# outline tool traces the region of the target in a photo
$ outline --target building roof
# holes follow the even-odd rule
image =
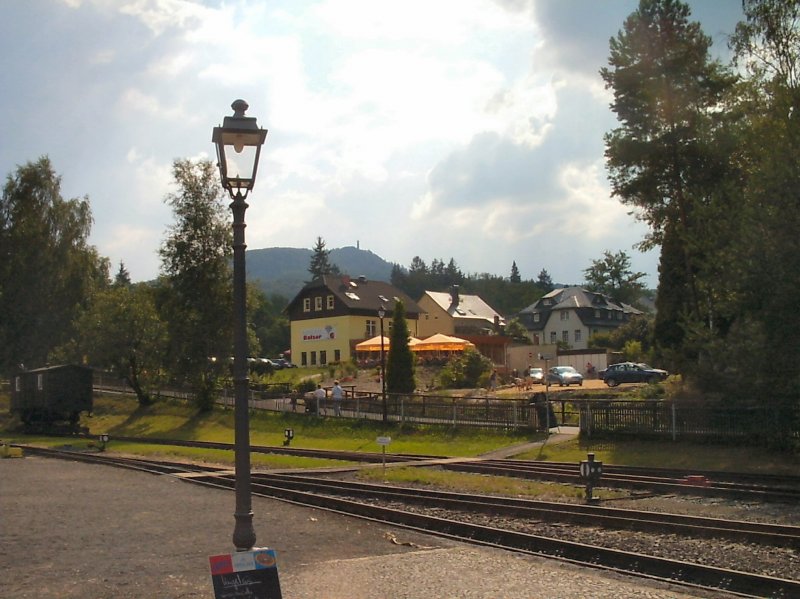
[[[610,320],[595,317],[594,310],[603,310],[621,314],[627,317],[641,315],[643,312],[627,304],[616,302],[606,295],[577,287],[568,287],[553,290],[529,306],[520,311],[520,316],[537,314],[548,315],[553,311],[570,310],[575,310],[585,325],[616,326],[621,323],[618,319]],[[544,328],[548,319],[546,315],[537,322],[527,322],[526,326],[530,330],[536,330]]]
[[[418,315],[421,311],[418,305],[406,294],[389,283],[383,281],[369,280],[362,276],[355,278],[345,275],[325,275],[307,283],[289,304],[287,311],[304,298],[320,290],[332,293],[349,311],[364,311],[377,312],[382,305],[385,309],[387,314],[392,314],[397,300],[402,301],[406,315]]]
[[[459,293],[456,289],[449,292],[441,292],[425,291],[423,298],[426,294],[443,310],[456,320],[485,320],[488,324],[493,326],[497,317],[501,326],[505,324],[505,319],[479,296]]]
[[[594,292],[578,287],[568,287],[556,289],[548,293],[531,305],[524,309],[519,313],[531,313],[555,310],[583,308],[601,308],[614,311],[620,311],[626,314],[635,315],[643,314],[641,311],[627,304],[615,302],[608,296],[601,293]]]

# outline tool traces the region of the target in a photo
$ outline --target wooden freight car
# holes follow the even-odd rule
[[[91,412],[93,405],[92,385],[93,381],[93,372],[91,368],[77,365],[60,365],[21,372],[13,376],[11,394],[11,412],[19,415],[25,424],[40,423],[48,424],[65,421],[75,425],[79,420],[81,411]]]

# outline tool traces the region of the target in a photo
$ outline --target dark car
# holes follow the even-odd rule
[[[271,361],[274,363],[276,363],[278,368],[297,368],[297,365],[292,363],[288,360],[284,358],[277,358]]]
[[[567,386],[574,384],[581,386],[583,385],[583,376],[574,368],[570,366],[556,366],[549,369],[547,380],[548,384],[557,383],[561,386]]]
[[[653,368],[644,363],[623,362],[609,366],[607,369],[600,371],[599,378],[605,382],[610,388],[622,383],[653,383],[665,380],[668,375],[667,371]]]

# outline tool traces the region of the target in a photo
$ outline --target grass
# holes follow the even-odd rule
[[[259,411],[251,414],[251,445],[283,445],[285,428],[294,429],[292,447],[373,452],[381,452],[375,437],[390,436],[393,440],[386,450],[391,453],[471,457],[503,447],[540,440],[542,436],[523,432],[507,433],[488,430],[390,426],[386,429],[378,422],[315,417],[291,413],[279,414]],[[113,442],[114,435],[233,443],[233,410],[220,408],[202,415],[186,403],[166,400],[142,409],[129,397],[105,395],[95,398],[95,409],[92,417],[84,416],[81,422],[93,434],[108,433],[113,438],[109,450],[158,456],[177,456],[228,464],[232,463],[232,452],[200,450],[153,445]],[[547,445],[521,455],[517,458],[578,463],[586,458],[586,452],[594,452],[598,460],[612,464],[786,474],[798,474],[797,455],[772,452],[762,448],[663,441],[576,441]],[[292,468],[327,466],[343,462],[273,455],[252,454],[253,466]],[[15,431],[18,424],[8,414],[9,398],[7,393],[0,393],[0,434],[5,442],[32,443],[32,438]],[[64,438],[53,438],[50,444],[64,444]]]
[[[546,445],[539,449],[521,454],[516,458],[563,462],[578,462],[586,459],[587,452],[593,452],[597,460],[610,464],[670,468],[780,474],[800,474],[796,455],[775,452],[756,447],[696,443],[684,441],[590,440],[573,440],[553,445]]]
[[[356,479],[368,482],[380,482],[384,481],[405,486],[414,486],[456,492],[474,493],[484,495],[496,495],[538,499],[543,501],[582,502],[585,496],[585,488],[581,486],[532,481],[507,477],[452,472],[439,469],[399,468],[389,468],[384,472],[378,467],[360,470],[356,475]],[[605,499],[627,496],[626,492],[603,489],[595,489],[594,496]]]
[[[393,440],[387,450],[392,453],[457,456],[474,456],[505,446],[527,442],[538,438],[529,434],[471,430],[457,430],[429,427],[403,427],[395,424],[385,428],[378,422],[315,417],[290,413],[280,414],[259,411],[250,413],[250,440],[252,445],[283,445],[285,428],[294,429],[292,447],[372,452],[381,452],[381,447],[376,442],[376,437],[389,435]],[[83,416],[80,425],[88,428],[91,434],[108,433],[112,439],[110,450],[159,456],[171,455],[202,458],[195,450],[154,445],[128,444],[113,441],[114,436],[128,436],[185,440],[198,440],[233,443],[234,435],[233,410],[221,408],[202,414],[185,403],[171,400],[160,401],[152,406],[139,407],[133,398],[115,395],[95,397],[93,416]],[[331,465],[332,461],[258,454],[253,454],[252,463],[282,468]],[[5,441],[30,443],[32,438],[13,432],[14,423],[8,415],[8,396],[0,396],[0,427]],[[213,453],[204,451],[212,462],[230,463],[233,454],[224,451]],[[53,444],[63,444],[64,440],[55,438]]]

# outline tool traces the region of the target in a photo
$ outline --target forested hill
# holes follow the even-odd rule
[[[311,249],[299,248],[267,248],[246,251],[246,257],[248,281],[257,282],[267,295],[278,294],[290,301],[310,278],[308,270],[311,258],[313,253]],[[393,265],[370,251],[349,246],[330,250],[329,261],[340,268],[341,272],[357,277],[363,275],[372,280],[389,281]]]

